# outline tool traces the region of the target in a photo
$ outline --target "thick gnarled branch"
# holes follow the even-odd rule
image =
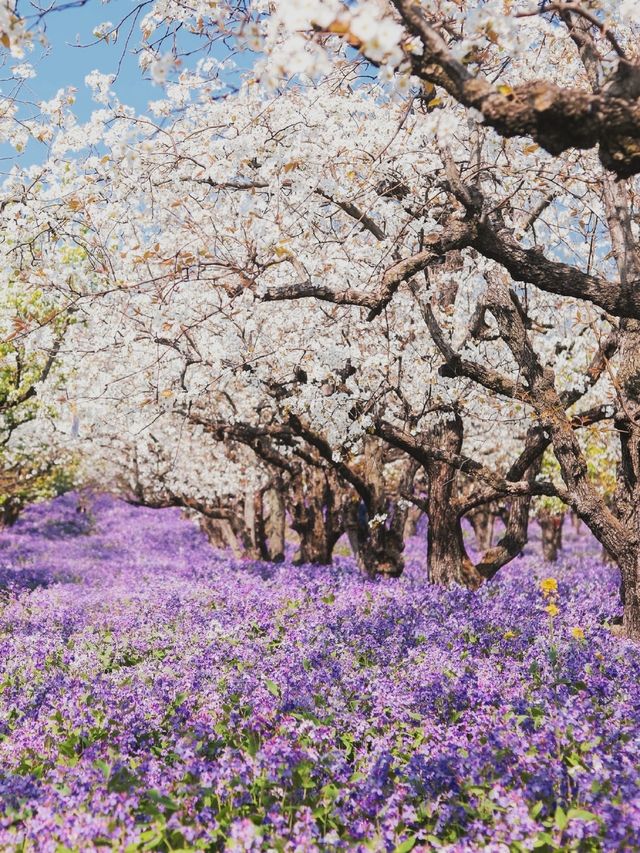
[[[622,58],[613,79],[597,93],[575,88],[565,88],[543,79],[529,81],[506,91],[497,89],[485,76],[472,74],[466,66],[454,57],[445,40],[429,22],[419,6],[411,0],[393,0],[393,4],[410,32],[419,38],[423,46],[423,55],[412,55],[413,72],[426,82],[441,86],[459,103],[482,112],[485,125],[493,128],[503,137],[530,137],[552,154],[557,155],[571,148],[588,150],[598,146],[601,163],[620,178],[640,173],[640,103],[637,90],[640,77],[640,67]]]

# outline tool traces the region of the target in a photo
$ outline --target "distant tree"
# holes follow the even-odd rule
[[[413,502],[429,515],[429,573],[433,582],[480,584],[517,555],[525,542],[532,499],[557,500],[577,514],[621,566],[626,634],[640,638],[640,261],[636,250],[640,124],[636,4],[592,3],[446,2],[281,0],[278,4],[221,2],[213,12],[180,2],[151,5],[142,20],[143,64],[166,93],[141,117],[117,101],[106,75],[90,76],[100,108],[82,129],[64,118],[70,108],[63,103],[45,179],[34,185],[28,173],[11,185],[19,197],[20,223],[7,222],[6,240],[23,246],[24,232],[49,234],[34,270],[27,256],[20,268],[27,288],[44,278],[86,317],[73,327],[77,400],[84,401],[89,422],[99,422],[86,401],[99,398],[113,408],[115,433],[136,404],[148,399],[149,423],[165,414],[224,426],[223,444],[258,436],[288,463],[311,446],[313,460],[357,493],[370,568],[389,566],[384,553],[402,553],[398,508]],[[472,562],[460,530],[464,514],[499,503],[505,507],[506,533]],[[586,429],[599,431],[601,445],[617,438],[615,489],[590,464]],[[387,476],[394,452],[409,471],[426,473],[427,493],[418,494],[409,478],[398,491]],[[182,29],[221,51],[189,65],[180,43]],[[241,49],[258,51],[244,79],[231,54]],[[85,142],[95,145],[84,157],[69,157]]]

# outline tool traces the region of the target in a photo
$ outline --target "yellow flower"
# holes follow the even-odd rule
[[[514,638],[518,635],[513,631],[509,630],[504,633],[504,639],[508,640]]]
[[[550,603],[545,609],[548,614],[552,617],[553,617],[557,616],[559,612],[560,612],[558,607],[554,603]]]
[[[575,627],[571,629],[571,635],[577,640],[585,640],[585,635],[583,629],[579,627]]]
[[[558,589],[558,584],[556,579],[552,577],[544,578],[540,583],[540,588],[542,592],[545,596],[549,596],[556,593]]]

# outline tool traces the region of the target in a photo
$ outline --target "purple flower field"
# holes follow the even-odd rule
[[[612,636],[606,622],[618,613],[616,571],[599,563],[589,542],[568,534],[563,560],[551,569],[540,562],[535,545],[478,592],[429,588],[424,579],[424,545],[418,538],[409,542],[406,575],[398,581],[363,581],[349,557],[339,557],[332,568],[238,563],[212,551],[197,527],[173,510],[136,509],[109,498],[97,498],[87,516],[76,511],[77,499],[70,495],[30,509],[14,527],[0,535],[0,849],[50,851],[125,850],[419,851],[640,850],[640,649]]]

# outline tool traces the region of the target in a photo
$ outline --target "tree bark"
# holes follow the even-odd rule
[[[384,472],[384,464],[385,444],[376,437],[369,436],[365,439],[364,452],[364,468],[365,478],[370,487],[372,495],[371,505],[366,508],[366,527],[359,530],[366,535],[361,539],[359,555],[366,572],[372,575],[378,574],[396,578],[402,574],[404,567],[403,557],[404,543],[402,536],[404,525],[404,516],[400,517],[398,504],[390,499]]]
[[[488,550],[492,543],[495,514],[490,508],[484,507],[479,507],[466,515],[473,528],[475,537],[477,550],[481,552]]]
[[[428,480],[427,513],[428,517],[427,540],[427,568],[428,578],[431,583],[444,586],[456,583],[476,588],[482,582],[467,554],[464,544],[460,515],[453,508],[455,500],[456,469],[447,463],[431,459],[425,464]],[[458,413],[452,413],[449,420],[443,421],[433,429],[430,441],[445,451],[457,454],[461,452],[463,437],[463,423]]]
[[[360,520],[361,513],[366,511],[362,502],[357,500],[351,500],[346,503],[344,509],[344,528],[352,551],[357,561],[360,548],[360,539],[367,535],[364,529],[364,522]]]
[[[370,517],[366,505],[361,501],[353,500],[346,505],[344,511],[344,526],[359,568],[368,576],[385,575],[391,577],[400,577],[404,568],[403,554],[404,542],[401,535],[394,526],[387,527],[387,519],[379,520],[374,516]],[[381,512],[380,516],[387,514]]]
[[[482,583],[465,549],[461,524],[459,516],[451,511],[449,507],[436,499],[429,503],[429,520],[427,532],[427,568],[429,581],[435,585],[446,586],[454,583],[475,588]],[[441,490],[442,482],[441,478],[437,484],[436,492]]]
[[[623,606],[623,633],[630,638],[640,640],[640,349],[640,321],[637,314],[626,315],[622,313],[619,327],[620,337],[620,365],[614,382],[621,410],[616,417],[616,425],[620,439],[621,456],[614,499],[616,519],[622,521],[624,533],[612,544],[602,541],[604,549],[616,556],[621,572],[620,594]],[[640,260],[632,226],[632,208],[627,181],[614,181],[610,173],[603,173],[603,200],[613,254],[618,271],[620,292],[624,298],[634,297],[638,292],[637,282],[640,276]],[[584,20],[573,20],[570,15],[563,18],[578,49],[594,93],[602,89],[603,67],[589,27]],[[625,90],[629,85],[638,87],[638,66],[620,63],[614,82],[618,89]],[[619,172],[619,176],[623,177],[632,172]],[[621,75],[626,70],[634,73]]]
[[[384,444],[376,437],[367,435],[364,446],[364,479],[369,489],[370,498],[367,504],[364,500],[355,500],[346,504],[344,511],[344,526],[358,565],[365,574],[370,577],[381,575],[392,577],[400,577],[404,568],[403,553],[404,547],[403,532],[406,516],[399,508],[397,502],[390,501],[384,477]]]
[[[0,529],[10,527],[14,525],[18,519],[24,507],[22,501],[11,497],[8,497],[4,503],[0,507]]]
[[[546,562],[555,562],[558,558],[559,552],[562,547],[562,533],[564,518],[564,513],[551,513],[542,511],[538,515],[538,520],[541,531],[541,540],[543,556]]]
[[[229,521],[225,519],[214,519],[200,514],[199,519],[200,525],[208,540],[212,547],[222,550],[231,549],[235,557],[239,558],[243,556],[243,550],[233,529]]]
[[[245,557],[250,560],[261,560],[268,561],[269,557],[266,542],[263,508],[263,489],[258,489],[253,494],[249,493],[243,496],[243,503],[238,520],[234,526],[234,531],[239,541]]]
[[[408,510],[403,532],[403,539],[405,540],[417,535],[418,524],[424,513],[417,507],[411,506]]]
[[[271,487],[265,490],[263,497],[264,522],[263,526],[264,534],[264,550],[269,561],[279,563],[285,560],[285,540],[286,516],[282,482],[278,479]]]
[[[334,509],[336,497],[330,483],[328,473],[321,469],[304,468],[292,486],[293,496],[290,506],[292,518],[292,528],[300,537],[299,549],[294,559],[294,563],[299,564],[311,563],[324,565],[331,564],[333,549],[341,532],[336,530]]]
[[[620,322],[620,360],[616,384],[620,397],[621,410],[616,418],[616,426],[620,439],[621,458],[618,470],[615,504],[616,515],[623,523],[627,532],[626,542],[617,557],[621,575],[621,597],[623,605],[623,633],[630,638],[640,639],[640,495],[640,321],[623,318]],[[621,289],[625,292],[635,292],[640,274],[640,262],[632,229],[629,189],[625,182],[616,183],[609,175],[604,175],[604,201],[614,257],[618,268]]]
[[[636,640],[640,639],[640,555],[632,552],[619,561],[621,576],[620,594],[623,607],[623,617],[622,632],[626,637]]]
[[[505,92],[496,91],[490,80],[481,73],[475,73],[455,55],[441,32],[412,0],[391,0],[410,32],[421,40],[424,49],[413,58],[413,73],[424,81],[442,87],[460,104],[482,112],[484,124],[506,138],[517,136],[530,137],[554,156],[571,148],[586,149],[598,147],[600,160],[606,170],[610,170],[620,178],[640,173],[640,106],[637,95],[639,71],[637,64],[626,58],[612,32],[607,33],[621,59],[616,70],[606,85],[593,92],[578,88],[559,86],[550,80],[542,78],[524,81]]]
[[[415,437],[381,420],[376,427],[378,434],[391,444],[407,453],[425,469],[429,482],[427,501],[418,501],[429,517],[428,536],[428,574],[434,583],[463,583],[470,587],[475,587],[494,576],[498,570],[519,554],[526,543],[531,496],[535,493],[536,477],[540,469],[540,455],[527,455],[512,465],[505,477],[488,469],[460,453],[463,434],[463,424],[458,414],[452,412],[449,420],[441,423],[427,435]],[[512,485],[514,489],[510,497],[505,532],[496,545],[486,550],[474,566],[466,553],[461,530],[461,518],[476,507],[493,503],[497,496],[510,494]],[[455,478],[459,471],[469,469],[482,471],[483,478],[493,484],[488,496],[485,487],[477,490],[473,497],[454,496]]]
[[[345,527],[359,567],[369,577],[380,575],[391,577],[400,577],[404,568],[403,554],[404,546],[402,535],[393,527],[388,527],[386,519],[380,521],[374,516],[370,518],[366,507],[362,502],[354,501],[347,508],[345,514]]]
[[[605,564],[617,564],[616,560],[610,552],[603,546],[601,548],[601,562]]]

